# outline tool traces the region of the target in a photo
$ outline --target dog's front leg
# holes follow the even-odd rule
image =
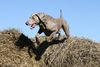
[[[40,28],[37,34],[36,33],[35,39],[37,44],[40,45],[39,36],[42,32],[42,30]]]
[[[37,33],[35,37],[36,43],[39,44],[40,44],[39,37],[39,33]]]

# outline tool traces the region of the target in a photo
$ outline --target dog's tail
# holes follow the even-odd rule
[[[62,20],[63,16],[62,17],[63,13],[62,15],[62,9],[60,9],[60,17]]]

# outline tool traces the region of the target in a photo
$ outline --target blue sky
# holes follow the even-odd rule
[[[99,31],[100,27],[100,0],[0,0],[0,30],[2,30],[12,28],[16,28],[20,30],[22,32],[27,36],[30,37],[34,37],[36,34],[38,30],[38,27],[34,28],[36,29],[30,30],[30,28],[25,25],[25,23],[31,14],[39,12],[43,12],[48,14],[56,18],[59,17],[59,10],[62,9],[63,11],[63,16],[64,18],[68,23],[70,27],[71,36],[85,37],[96,41],[100,41],[100,29]],[[62,34],[64,34],[63,30],[62,32],[61,30]]]

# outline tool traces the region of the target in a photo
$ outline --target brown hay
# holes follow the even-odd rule
[[[70,37],[67,42],[62,39],[63,40],[56,40],[51,42],[47,42],[44,40],[42,40],[41,44],[37,47],[36,47],[33,39],[30,39],[23,34],[18,31],[19,30],[13,29],[9,29],[11,30],[5,30],[0,32],[0,67],[100,67],[100,44],[92,41],[88,39],[74,37]]]

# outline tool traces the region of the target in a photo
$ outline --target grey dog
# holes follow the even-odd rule
[[[57,34],[58,34],[58,38],[60,36],[60,32],[59,32],[61,28],[62,28],[65,33],[66,37],[67,40],[69,37],[69,27],[67,23],[63,18],[62,15],[62,11],[60,11],[60,18],[54,18],[49,15],[44,13],[40,13],[32,14],[31,18],[30,16],[28,20],[25,24],[31,27],[31,29],[35,27],[37,25],[38,25],[40,29],[39,30],[35,37],[37,42],[39,43],[39,36],[43,31],[44,33],[47,37],[47,41],[49,42],[53,39],[54,39]]]

